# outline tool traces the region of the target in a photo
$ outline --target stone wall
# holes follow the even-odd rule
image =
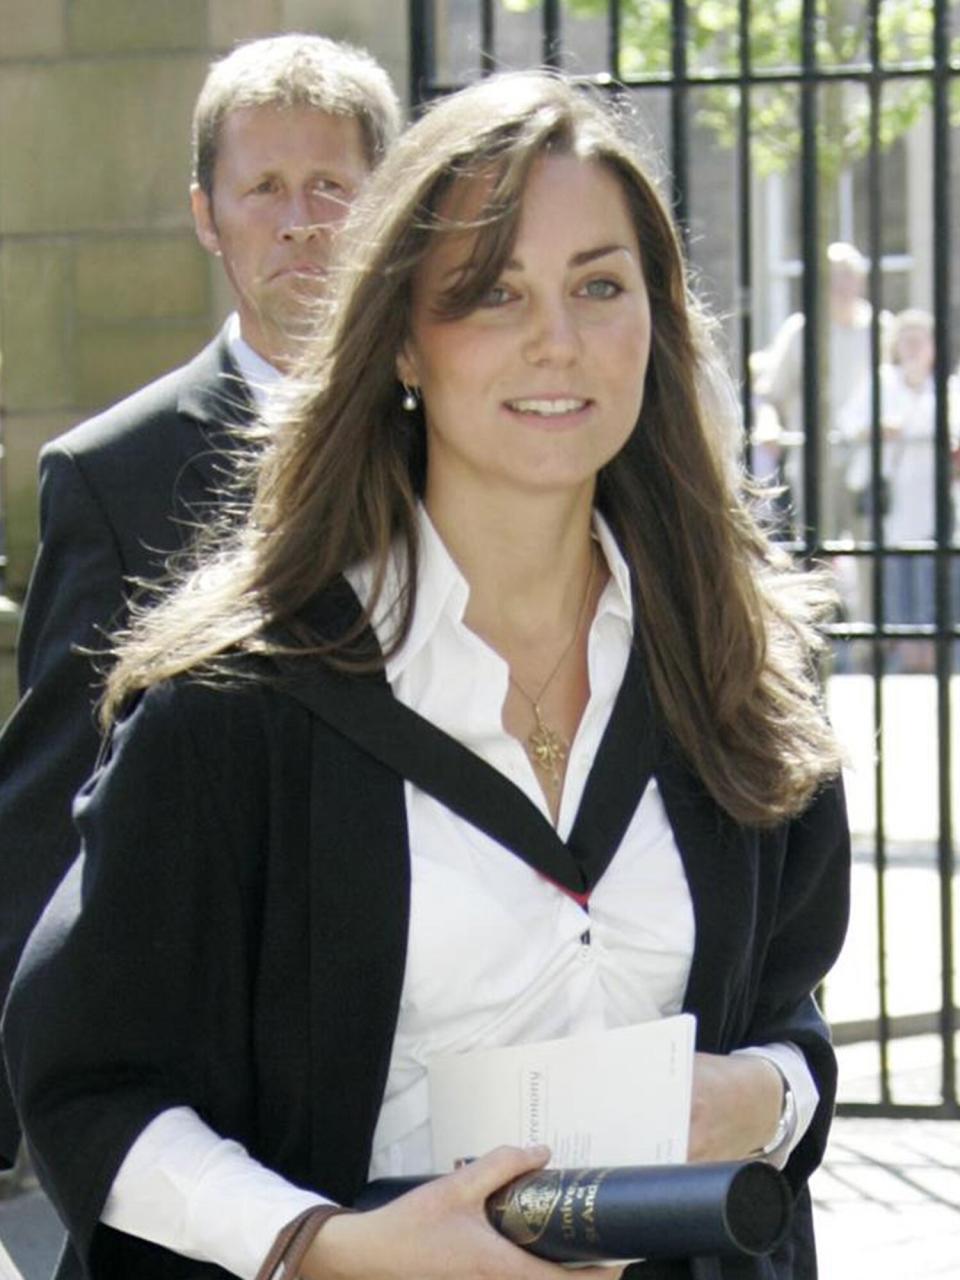
[[[406,90],[406,5],[363,0],[0,0],[0,405],[3,452],[0,495],[7,554],[6,605],[0,596],[0,722],[10,708],[13,686],[11,605],[23,598],[36,543],[36,459],[43,442],[189,357],[213,334],[229,303],[218,267],[196,244],[188,209],[189,133],[193,104],[210,60],[239,40],[288,30],[316,31],[367,46],[387,67],[402,93]]]

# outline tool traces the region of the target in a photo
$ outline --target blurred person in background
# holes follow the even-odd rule
[[[888,546],[935,539],[936,530],[935,505],[935,465],[936,391],[934,379],[935,332],[933,315],[921,309],[907,309],[896,315],[891,328],[890,358],[879,368],[879,419],[882,438],[880,473],[875,486],[871,463],[872,393],[869,378],[864,380],[844,411],[840,426],[852,450],[846,479],[858,517],[858,538],[872,537],[872,504],[879,500],[883,522],[883,538]],[[934,558],[929,553],[906,556],[884,555],[884,620],[893,623],[932,624],[935,620]],[[930,641],[900,640],[891,647],[890,668],[906,672],[932,672],[935,649]],[[960,442],[960,386],[955,375],[947,383],[948,417],[952,446]]]

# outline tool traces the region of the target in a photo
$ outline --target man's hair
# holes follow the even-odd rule
[[[399,101],[387,73],[365,50],[320,36],[294,33],[246,42],[212,65],[195,106],[193,122],[193,180],[210,197],[223,119],[231,113],[244,108],[267,106],[280,108],[307,107],[338,117],[356,119],[361,128],[366,158],[371,167],[377,164],[400,130],[401,116]]]

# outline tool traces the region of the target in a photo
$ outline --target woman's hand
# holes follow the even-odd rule
[[[783,1097],[783,1085],[778,1071],[769,1061],[754,1055],[719,1055],[696,1052],[694,1063],[690,1134],[687,1159],[697,1162],[742,1159],[762,1149],[774,1136],[779,1120]]]
[[[454,1173],[414,1189],[381,1208],[367,1212],[334,1216],[321,1228],[300,1269],[305,1280],[535,1280],[557,1280],[568,1273],[561,1267],[534,1257],[499,1235],[486,1219],[484,1203],[493,1192],[516,1177],[543,1167],[550,1155],[546,1148],[500,1147]],[[619,1280],[622,1269],[586,1268],[578,1271],[578,1280]]]

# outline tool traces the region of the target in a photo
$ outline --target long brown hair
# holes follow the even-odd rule
[[[412,275],[437,236],[463,231],[437,213],[452,183],[482,173],[491,178],[469,265],[446,300],[451,316],[469,311],[501,273],[515,238],[524,186],[534,160],[549,150],[606,165],[621,182],[637,229],[652,317],[652,345],[642,410],[629,442],[598,476],[597,505],[609,521],[633,572],[639,635],[654,691],[676,744],[719,804],[740,821],[765,825],[797,813],[839,765],[837,747],[822,710],[814,669],[820,643],[815,624],[828,596],[817,576],[799,573],[768,541],[739,497],[725,428],[710,390],[715,362],[708,324],[691,295],[671,218],[620,123],[604,105],[560,76],[538,72],[493,77],[434,106],[403,136],[372,180],[345,231],[339,272],[326,319],[272,421],[248,517],[237,534],[204,560],[169,599],[139,619],[122,645],[107,686],[104,713],[107,724],[131,693],[181,672],[210,673],[230,651],[276,651],[276,624],[293,627],[297,653],[348,666],[371,662],[357,647],[361,624],[341,636],[321,637],[296,627],[303,606],[351,564],[366,560],[374,566],[373,614],[393,547],[406,554],[407,578],[388,652],[403,642],[415,607],[417,551],[416,504],[425,480],[426,452],[423,416],[402,411],[394,360],[407,334]]]

